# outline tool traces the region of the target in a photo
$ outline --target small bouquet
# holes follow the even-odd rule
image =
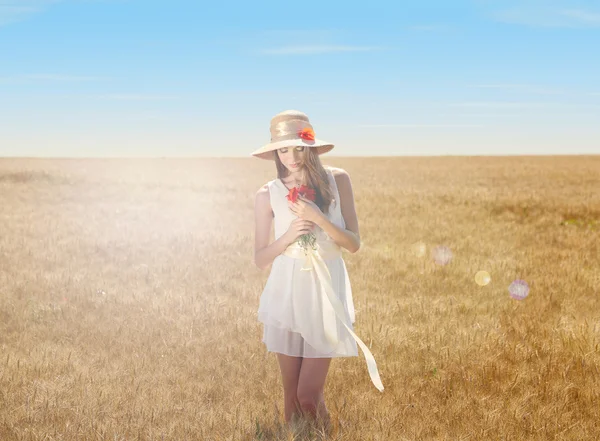
[[[288,200],[294,203],[298,200],[299,196],[301,196],[311,201],[315,202],[315,190],[307,186],[303,185],[298,188],[295,187],[291,189],[286,197]],[[296,241],[306,252],[309,247],[316,249],[316,238],[315,234],[311,232],[301,235]]]

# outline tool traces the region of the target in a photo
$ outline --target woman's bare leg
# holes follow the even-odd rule
[[[284,391],[284,406],[285,422],[290,423],[294,414],[300,415],[300,406],[298,402],[297,393],[299,377],[300,372],[303,361],[303,357],[294,357],[279,353],[276,353],[281,371]]]
[[[298,384],[297,393],[297,397],[303,413],[318,419],[328,424],[329,422],[329,413],[325,404],[324,397],[324,389],[326,378],[330,364],[332,358],[304,358],[302,362]]]

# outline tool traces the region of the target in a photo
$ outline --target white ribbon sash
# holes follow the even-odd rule
[[[368,348],[354,332],[346,322],[344,306],[334,293],[330,273],[324,259],[329,259],[335,257],[341,256],[341,249],[336,243],[330,240],[316,242],[316,249],[311,248],[309,244],[306,251],[299,243],[295,242],[286,248],[282,254],[292,258],[305,259],[305,266],[301,269],[310,271],[314,269],[321,287],[321,292],[326,293],[326,296],[322,296],[321,300],[323,308],[323,326],[327,340],[335,347],[339,341],[339,337],[337,332],[336,317],[341,321],[360,347],[365,357],[367,364],[370,377],[373,383],[378,390],[382,392],[384,388],[381,381],[375,360],[372,354]]]

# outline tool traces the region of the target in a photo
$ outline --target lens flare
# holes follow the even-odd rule
[[[529,291],[529,287],[527,283],[523,280],[518,279],[512,282],[509,287],[508,290],[511,297],[516,300],[522,300],[528,296]]]
[[[433,251],[433,258],[436,264],[441,265],[447,265],[451,261],[452,257],[452,252],[448,247],[444,246],[437,246]]]
[[[418,257],[423,257],[426,253],[426,245],[422,242],[418,242],[414,244],[413,244],[411,248],[414,255]]]
[[[485,286],[489,284],[491,280],[490,274],[486,271],[482,270],[476,273],[475,278],[475,282],[480,286]]]

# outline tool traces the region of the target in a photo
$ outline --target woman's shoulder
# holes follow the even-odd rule
[[[271,197],[270,195],[271,185],[273,182],[273,180],[266,183],[257,190],[255,197],[255,208],[258,209],[262,208],[263,209],[272,213],[273,215],[273,211],[271,205]]]
[[[342,175],[348,175],[347,171],[342,168],[338,167],[328,166],[326,166],[327,169],[332,172],[333,176],[336,177]]]
[[[342,168],[338,167],[327,166],[327,168],[331,173],[335,181],[337,186],[339,187],[341,182],[343,184],[344,180],[349,178],[347,171]]]
[[[272,187],[275,181],[275,179],[269,181],[264,184],[258,189],[256,193],[257,195],[262,194],[264,194],[269,195],[271,187]]]
[[[277,179],[272,179],[264,184],[258,189],[256,193],[256,197],[265,199],[270,202],[271,193],[279,191],[279,187],[277,184]]]

